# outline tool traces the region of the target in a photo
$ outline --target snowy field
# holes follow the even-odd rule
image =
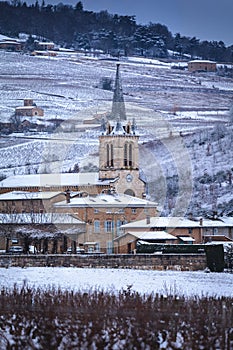
[[[25,282],[30,286],[46,288],[51,287],[60,288],[63,290],[88,291],[93,290],[118,291],[129,288],[141,294],[160,293],[165,295],[172,294],[190,296],[213,296],[217,297],[224,296],[233,296],[233,274],[227,273],[205,273],[204,271],[192,272],[162,271],[132,270],[134,269],[106,269],[66,268],[54,268],[50,267],[28,268],[24,269],[15,267],[17,268],[0,269],[0,287],[12,288],[16,284],[21,287]]]
[[[174,63],[163,62],[158,60],[131,57],[121,60],[121,76],[127,115],[129,120],[135,117],[140,137],[140,166],[149,184],[151,200],[158,202],[163,209],[163,215],[169,215],[174,208],[176,215],[185,215],[188,210],[195,215],[204,215],[202,210],[209,212],[216,209],[227,215],[232,212],[232,182],[229,177],[232,173],[233,155],[232,149],[233,133],[229,123],[229,111],[233,102],[233,79],[220,76],[214,73],[191,73],[186,70],[173,69]],[[47,172],[67,172],[77,163],[81,169],[90,164],[98,166],[98,138],[100,131],[83,124],[84,119],[91,118],[97,113],[110,112],[113,92],[101,89],[100,80],[105,77],[115,79],[116,61],[109,59],[100,59],[77,54],[60,54],[54,58],[37,57],[0,51],[0,119],[7,121],[14,112],[15,107],[23,105],[23,98],[33,98],[36,104],[44,109],[44,120],[59,118],[76,126],[79,130],[62,133],[57,130],[52,134],[39,133],[16,134],[0,138],[0,151],[1,155],[0,176],[6,176]],[[190,207],[183,198],[191,199]],[[180,208],[175,208],[179,197]],[[212,178],[213,181],[206,182],[206,177]],[[175,65],[185,66],[184,61]],[[179,184],[175,181],[178,175]],[[168,188],[170,198],[167,198]],[[189,188],[187,193],[187,183]]]

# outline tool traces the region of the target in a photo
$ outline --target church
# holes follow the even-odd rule
[[[0,182],[0,209],[2,213],[11,213],[18,214],[36,212],[41,214],[52,212],[58,215],[66,214],[76,218],[85,226],[85,230],[74,229],[68,236],[68,245],[85,247],[88,249],[94,245],[94,251],[113,253],[113,240],[120,235],[120,226],[129,222],[145,219],[148,215],[153,216],[158,215],[156,203],[146,200],[146,182],[140,178],[139,165],[139,136],[137,132],[135,120],[131,122],[127,120],[118,64],[117,66],[111,113],[108,119],[102,120],[99,138],[99,171],[87,173],[36,174],[11,176]],[[31,209],[27,202],[32,203],[32,198],[35,204]],[[40,193],[40,199],[36,194]],[[63,245],[62,251],[66,250]]]

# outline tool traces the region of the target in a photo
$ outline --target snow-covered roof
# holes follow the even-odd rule
[[[42,109],[36,106],[37,105],[33,105],[31,106],[21,106],[14,108],[17,110],[25,110],[38,109]]]
[[[134,197],[124,194],[99,194],[101,195],[82,197],[75,197],[70,199],[70,203],[64,201],[54,204],[55,207],[96,207],[94,208],[102,207],[106,207],[112,208],[121,207],[155,207],[156,203],[136,197]]]
[[[179,236],[178,238],[183,241],[186,242],[190,242],[195,241],[195,239],[189,236]]]
[[[206,63],[215,64],[216,62],[208,60],[192,60],[187,63]]]
[[[0,38],[1,42],[3,40],[13,40],[11,38],[4,35],[0,34]]]
[[[228,226],[233,227],[233,217],[221,217],[221,221],[223,221],[227,227]]]
[[[54,198],[56,196],[62,193],[63,192],[53,192],[49,191],[43,192],[36,192],[18,191],[11,191],[13,192],[9,192],[1,194],[0,195],[0,201],[11,200],[35,200],[41,199],[41,200]]]
[[[138,228],[144,228],[163,227],[174,228],[178,227],[183,228],[189,227],[187,228],[204,227],[222,227],[233,226],[233,219],[230,225],[229,219],[226,224],[223,220],[215,220],[203,219],[201,224],[201,220],[197,221],[192,220],[182,217],[151,217],[149,223],[147,223],[147,219],[145,219],[126,224],[122,226],[123,229]]]
[[[54,43],[52,42],[38,42],[38,45],[54,45]]]
[[[164,231],[158,231],[140,232],[134,232],[128,231],[127,233],[132,235],[142,240],[175,240],[178,238]]]
[[[85,223],[74,216],[72,215],[60,213],[22,213],[18,214],[16,213],[12,213],[10,214],[0,214],[0,224],[56,224],[73,224],[78,225],[82,224],[85,225]]]
[[[97,185],[108,184],[111,182],[108,180],[103,181],[99,180],[99,172],[89,172],[87,173],[62,173],[40,174],[18,175],[8,177],[0,182],[0,187],[10,188],[29,187],[47,187],[64,186],[93,185]]]
[[[12,42],[13,41],[18,41],[18,39],[13,38],[0,34],[0,41],[4,41],[4,42],[8,41]]]
[[[4,44],[15,45],[20,45],[21,43],[14,40],[16,39],[11,39],[9,40],[0,40],[0,44]]]

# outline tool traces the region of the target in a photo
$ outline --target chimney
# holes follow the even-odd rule
[[[200,218],[200,222],[199,220],[200,226],[203,226],[203,218]]]
[[[146,224],[149,225],[150,223],[150,215],[147,215],[146,218]]]
[[[70,203],[70,191],[71,190],[67,189],[66,194],[66,203]]]
[[[191,212],[189,212],[188,217],[189,220],[193,220],[193,213]]]

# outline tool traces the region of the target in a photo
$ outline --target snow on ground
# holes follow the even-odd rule
[[[16,284],[21,287],[25,282],[30,286],[46,288],[49,286],[57,288],[59,287],[64,290],[81,290],[88,291],[92,289],[115,291],[126,289],[131,286],[131,290],[141,294],[160,293],[167,295],[172,294],[191,296],[233,296],[233,274],[227,273],[205,273],[204,271],[190,272],[166,271],[154,271],[126,269],[101,269],[73,268],[31,267],[25,269],[14,267],[8,269],[0,268],[0,288],[4,287],[11,288]]]
[[[194,202],[201,203],[211,210],[221,204],[223,200],[216,201],[216,197],[224,196],[225,202],[227,192],[232,194],[232,186],[224,186],[229,184],[228,172],[232,172],[233,153],[231,152],[232,134],[228,124],[228,112],[232,103],[233,91],[233,79],[221,77],[214,73],[191,73],[186,70],[172,69],[172,65],[153,59],[130,57],[121,61],[121,75],[127,114],[129,121],[134,117],[139,128],[141,148],[144,158],[140,157],[141,161],[140,165],[148,178],[159,186],[152,188],[152,200],[159,201],[160,181],[159,177],[163,178],[163,182],[177,174],[177,164],[190,157],[190,161],[184,165],[183,177],[192,176]],[[98,142],[99,130],[87,133],[81,127],[84,119],[93,117],[96,113],[110,112],[111,108],[112,91],[106,91],[100,88],[100,80],[104,77],[115,78],[116,61],[82,56],[75,53],[58,55],[55,59],[33,57],[16,53],[0,52],[0,121],[8,119],[14,111],[14,108],[23,104],[23,99],[27,97],[33,98],[37,105],[43,108],[45,113],[44,119],[58,118],[69,122],[72,127],[81,130],[75,139],[73,131],[60,136],[55,132],[46,137],[42,134],[26,134],[24,139],[16,137],[0,139],[1,155],[0,174],[7,176],[15,174],[25,174],[45,171],[68,171],[76,163],[93,162],[98,165]],[[213,176],[223,171],[225,178],[215,183],[216,193],[213,193],[213,183],[200,184],[199,180],[206,172]],[[67,138],[67,145],[62,150],[62,142],[57,142],[59,137]],[[168,135],[176,136],[178,142],[167,142]],[[184,148],[180,147],[181,153],[175,151],[177,145],[182,146],[183,142]],[[225,137],[218,136],[223,126]],[[38,166],[42,159],[47,165]]]

